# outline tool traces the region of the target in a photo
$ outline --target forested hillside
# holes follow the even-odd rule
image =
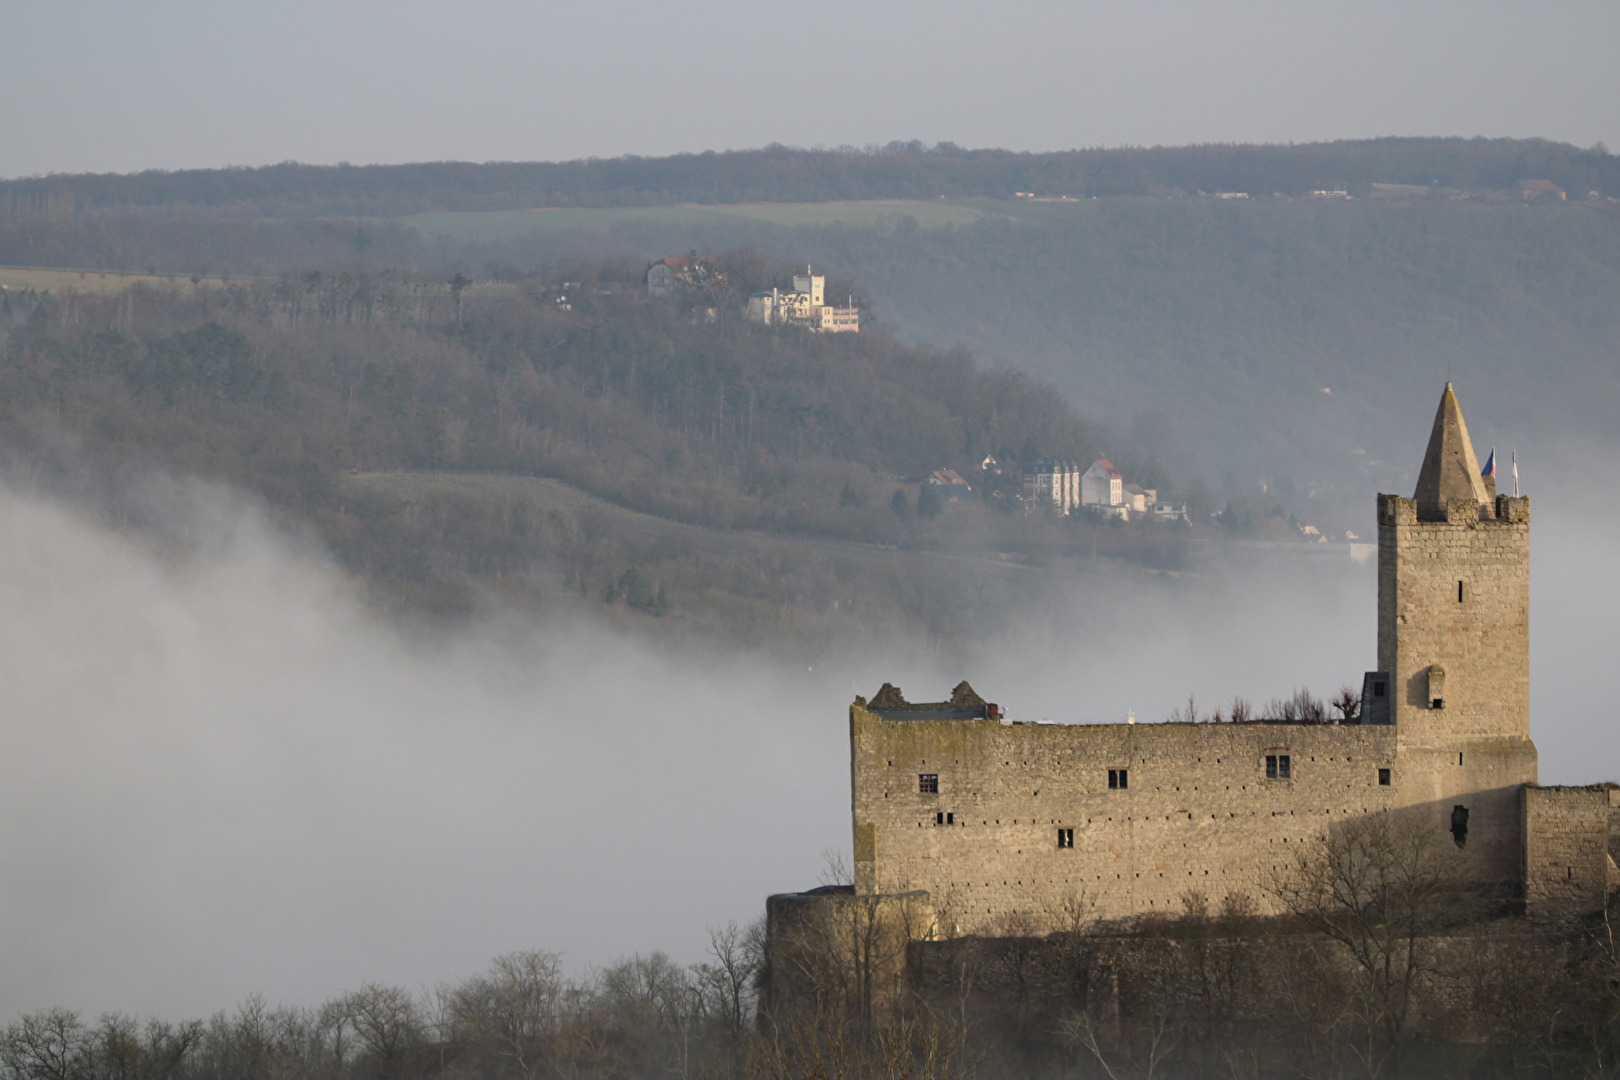
[[[272,280],[133,288],[108,295],[0,294],[0,445],[46,483],[66,457],[88,458],[110,492],[146,467],[224,480],[262,495],[295,527],[310,527],[389,601],[455,609],[489,588],[542,603],[564,594],[646,615],[699,621],[724,634],[746,630],[759,608],[813,616],[852,605],[873,606],[875,619],[945,620],[980,570],[921,561],[911,569],[861,551],[937,552],[955,558],[1073,552],[1179,565],[1180,530],[1119,527],[1014,514],[1019,472],[981,474],[984,456],[1095,455],[1097,437],[1054,390],[1014,371],[982,371],[966,353],[920,350],[880,334],[822,336],[745,324],[736,317],[736,288],[774,268],[747,253],[734,256],[727,285],[655,300],[639,285],[640,263],[573,264],[574,281],[483,291],[395,274],[318,273]],[[949,508],[929,488],[900,482],[945,467],[973,476],[982,502]],[[748,544],[712,541],[617,513],[623,507],[723,534],[764,534]],[[426,473],[441,477],[435,485],[397,480]]]

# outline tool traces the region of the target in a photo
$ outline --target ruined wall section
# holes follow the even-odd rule
[[[1560,921],[1602,911],[1620,876],[1610,852],[1611,820],[1620,803],[1620,791],[1601,785],[1589,787],[1543,787],[1528,785],[1521,789],[1524,818],[1524,867],[1526,916],[1535,921]]]
[[[1400,775],[1394,728],[1304,724],[1035,725],[991,720],[888,720],[856,704],[851,711],[857,893],[930,892],[944,934],[1040,932],[1062,928],[1077,915],[1110,919],[1157,912],[1180,914],[1183,895],[1196,890],[1213,899],[1245,893],[1267,910],[1266,883],[1291,864],[1300,846],[1340,822],[1397,806]],[[1267,758],[1288,757],[1287,777],[1267,776]]]
[[[860,895],[848,886],[830,886],[802,893],[770,895],[766,907],[765,997],[760,1008],[781,1018],[786,1010],[802,1007],[834,1008],[839,1014],[866,1015],[894,1004],[914,981],[907,965],[911,943],[934,939],[938,922],[929,896],[921,891],[897,895]]]
[[[1462,499],[1448,504],[1446,521],[1420,520],[1416,501],[1389,495],[1378,496],[1379,559],[1378,620],[1378,668],[1391,674],[1392,722],[1401,727],[1404,745],[1452,748],[1463,740],[1486,738],[1529,739],[1529,499],[1499,496],[1486,516],[1478,504]]]

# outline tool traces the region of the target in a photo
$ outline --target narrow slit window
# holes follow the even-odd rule
[[[1060,849],[1072,849],[1074,846],[1074,830],[1071,828],[1059,828],[1057,831],[1057,847]]]
[[[919,774],[919,792],[926,794],[937,794],[939,791],[939,779],[937,774]]]
[[[936,825],[941,825],[945,824],[945,812],[941,811],[942,812],[936,812],[936,817],[935,821]]]
[[[1464,603],[1464,581],[1459,580],[1457,584],[1457,599],[1459,603]]]

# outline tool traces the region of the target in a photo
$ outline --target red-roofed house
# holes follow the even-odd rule
[[[1083,506],[1104,507],[1121,507],[1125,505],[1124,479],[1122,474],[1108,459],[1098,459],[1080,476],[1080,501]]]

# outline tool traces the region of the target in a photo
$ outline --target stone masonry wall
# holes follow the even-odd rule
[[[1524,849],[1526,916],[1537,921],[1554,921],[1601,911],[1614,884],[1613,862],[1608,854],[1612,792],[1604,787],[1550,787],[1528,786],[1521,789],[1525,824]]]
[[[1265,910],[1267,881],[1290,865],[1299,845],[1352,818],[1397,806],[1400,776],[1393,727],[1284,724],[1037,725],[981,720],[886,720],[858,705],[851,708],[857,893],[930,891],[944,934],[1040,932],[1061,927],[1078,912],[1107,919],[1154,912],[1180,913],[1182,896],[1196,890],[1217,901],[1230,894],[1249,894]],[[1265,757],[1288,755],[1291,778],[1267,779]],[[1109,788],[1109,770],[1126,770],[1128,787]],[[920,791],[919,776],[937,776],[938,793]],[[1060,846],[1059,829],[1072,830],[1073,847]],[[1379,769],[1391,769],[1390,784],[1380,785]]]
[[[1477,503],[1454,501],[1444,522],[1419,521],[1414,500],[1381,494],[1378,498],[1379,541],[1378,668],[1391,674],[1392,721],[1402,729],[1404,743],[1414,746],[1451,746],[1468,738],[1529,738],[1529,498],[1498,497],[1492,519],[1481,520]],[[1430,666],[1443,668],[1443,692],[1430,692]],[[1432,707],[1435,696],[1444,699],[1442,708]]]

